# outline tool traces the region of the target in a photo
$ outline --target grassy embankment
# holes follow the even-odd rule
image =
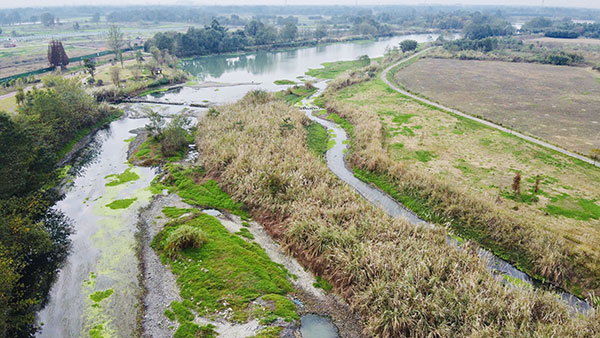
[[[393,91],[377,78],[352,81],[352,74],[342,76],[331,83],[325,97],[327,110],[343,118],[353,126],[351,146],[350,162],[359,178],[377,185],[425,219],[450,227],[458,235],[475,241],[532,276],[549,281],[583,297],[598,289],[600,278],[599,259],[597,249],[600,238],[597,230],[598,206],[594,197],[598,195],[593,183],[600,180],[600,174],[591,166],[529,143],[512,136],[416,102]],[[520,195],[509,190],[517,171],[523,178]],[[535,192],[535,179],[540,174],[539,190]]]
[[[544,291],[526,290],[504,286],[489,273],[470,244],[460,251],[446,245],[446,232],[442,227],[431,230],[415,227],[402,220],[388,217],[380,210],[370,205],[333,175],[326,166],[308,147],[305,127],[310,122],[297,110],[260,92],[252,92],[236,104],[222,107],[219,115],[200,120],[197,139],[198,148],[203,150],[203,163],[209,175],[218,177],[220,185],[236,200],[246,205],[267,230],[306,266],[330,283],[365,320],[365,331],[369,336],[394,337],[405,335],[427,335],[433,332],[442,336],[486,336],[546,335],[551,333],[568,336],[576,334],[595,335],[600,331],[597,319],[574,316],[550,294]]]

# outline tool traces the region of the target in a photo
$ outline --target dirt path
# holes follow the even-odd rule
[[[499,125],[489,121],[466,114],[455,109],[449,108],[440,104],[413,94],[406,91],[398,87],[390,81],[388,80],[387,76],[390,70],[400,64],[422,55],[432,48],[429,48],[422,51],[395,63],[385,69],[381,75],[381,80],[391,88],[398,92],[415,100],[432,106],[457,115],[485,125],[490,127],[513,135],[527,141],[558,152],[564,155],[580,160],[600,168],[600,162],[595,161],[585,156],[580,155],[543,141],[538,139]]]

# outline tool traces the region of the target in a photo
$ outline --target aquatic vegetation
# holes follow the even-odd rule
[[[130,198],[128,199],[122,199],[116,200],[106,205],[106,207],[110,208],[111,209],[125,209],[127,208],[137,200],[137,198]]]
[[[295,85],[296,83],[295,81],[287,80],[288,79],[285,79],[281,80],[276,80],[275,79],[274,84],[279,85]]]
[[[112,289],[106,289],[108,290],[98,291],[93,293],[89,296],[91,300],[97,303],[109,297],[113,294],[114,290]]]
[[[104,185],[108,186],[115,186],[126,183],[132,181],[138,180],[140,178],[138,174],[134,172],[132,167],[126,169],[123,173],[119,174],[106,175],[105,179],[113,179]]]
[[[327,130],[322,126],[318,123],[312,122],[306,127],[307,133],[307,146],[316,154],[322,157],[324,156],[328,149],[328,142],[329,138]]]

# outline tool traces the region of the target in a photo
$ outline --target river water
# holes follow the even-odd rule
[[[140,285],[136,235],[139,209],[147,204],[151,197],[149,186],[156,174],[154,169],[130,166],[127,162],[128,140],[135,136],[130,131],[144,126],[148,119],[127,117],[111,123],[106,129],[97,132],[89,146],[78,155],[71,171],[75,175],[64,199],[54,205],[73,220],[72,251],[51,290],[49,303],[38,313],[38,322],[43,325],[39,337],[126,337],[139,336],[139,319],[141,315],[140,296],[143,291]],[[276,52],[258,52],[250,54],[230,56],[209,56],[183,62],[183,67],[192,74],[197,82],[215,82],[227,84],[247,83],[234,86],[214,86],[206,88],[187,86],[161,96],[160,100],[175,102],[202,103],[209,101],[215,103],[234,102],[253,89],[278,90],[285,88],[272,82],[282,79],[297,80],[310,68],[317,68],[324,62],[355,59],[362,55],[381,56],[387,47],[397,46],[402,40],[409,39],[425,42],[435,39],[437,35],[406,35],[366,42],[353,42]],[[137,173],[139,179],[116,185],[105,185],[116,178],[111,176],[127,171]],[[121,199],[134,200],[128,208],[112,209],[106,205]],[[162,106],[156,108],[168,114],[181,112],[184,108],[180,106]],[[143,110],[143,104],[125,106],[126,113]]]

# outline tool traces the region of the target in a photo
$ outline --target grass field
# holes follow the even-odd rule
[[[382,125],[382,145],[388,157],[423,177],[430,177],[459,190],[466,190],[468,195],[494,204],[512,217],[535,228],[542,236],[548,235],[564,243],[576,253],[582,270],[598,275],[598,267],[584,257],[599,258],[600,236],[600,170],[582,162],[524,141],[509,134],[497,131],[466,119],[424,106],[395,92],[378,79],[348,87],[333,94],[334,101],[349,105],[366,116],[374,116]],[[510,257],[527,269],[536,269],[530,258],[522,259],[530,254],[509,252],[489,242],[490,248],[504,256]],[[514,194],[510,187],[517,172],[522,176],[521,195]],[[587,285],[598,285],[598,277],[589,277]],[[537,174],[540,180],[538,193],[534,193]],[[480,237],[480,242],[490,241],[488,237]],[[578,287],[574,287],[573,292],[579,293]],[[370,134],[378,132],[371,128]],[[364,145],[358,144],[359,148],[364,149]]]
[[[424,59],[395,74],[395,78],[398,83],[411,90],[422,94],[434,100],[472,115],[480,116],[492,121],[541,138],[561,146],[587,155],[591,149],[600,147],[600,117],[597,112],[600,104],[600,73],[582,68],[520,63],[513,63],[482,61],[466,61],[442,59]]]

